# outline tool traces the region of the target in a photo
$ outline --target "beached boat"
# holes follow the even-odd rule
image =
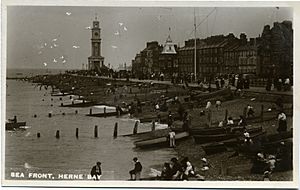
[[[222,96],[231,95],[231,93],[232,93],[230,89],[225,88],[225,89],[218,90],[210,93],[201,93],[197,95],[193,95],[195,96],[191,97],[191,100],[204,101],[202,100],[210,99],[217,96]]]
[[[205,144],[201,146],[207,155],[209,155],[223,152],[228,150],[228,148],[232,147],[236,147],[242,144],[244,139],[244,137],[237,137],[237,138],[226,140],[218,142],[214,142]],[[253,142],[256,142],[258,138],[262,137],[266,135],[266,133],[265,131],[261,131],[259,132],[251,133],[250,136]]]
[[[231,139],[239,137],[241,134],[241,132],[236,132],[232,133],[225,133],[221,134],[205,135],[195,135],[193,136],[195,141],[195,143],[200,144],[211,142],[217,142],[229,139]],[[262,128],[260,127],[256,128],[247,129],[247,130],[249,133],[253,133],[262,131]]]
[[[63,107],[90,107],[95,105],[97,103],[89,101],[83,101],[85,102],[82,101],[78,103],[74,102],[76,103],[74,103],[63,105],[60,106]]]
[[[26,126],[26,122],[7,122],[5,126],[6,128],[6,130],[13,130],[18,129],[22,126]]]
[[[116,116],[119,114],[116,112],[105,112],[107,113],[102,113],[88,114],[85,116],[98,117],[107,117]],[[130,112],[126,111],[122,111],[124,112],[120,112],[120,115],[128,114]]]
[[[50,94],[52,95],[50,96],[64,96],[71,95],[71,93],[63,92],[54,92]]]
[[[143,123],[155,121],[158,121],[159,120],[157,115],[151,115],[153,116],[139,117],[140,122]],[[167,123],[168,121],[168,113],[163,113],[162,115],[161,113],[160,119],[160,123]],[[179,120],[179,115],[177,113],[173,113],[175,114],[172,114],[173,120]]]
[[[280,141],[284,139],[291,138],[293,137],[293,130],[289,130],[291,131],[284,132],[273,134],[267,135],[266,137],[266,141],[269,142],[273,142]]]
[[[189,129],[190,134],[193,135],[214,135],[227,133],[227,129],[229,129],[230,128],[223,127],[204,127],[206,128],[202,127],[204,128],[193,128]],[[244,127],[238,126],[234,127],[230,127],[232,133],[239,132],[240,132],[244,131]]]
[[[151,139],[145,140],[137,141],[134,143],[136,147],[142,148],[151,147],[164,146],[168,146],[169,144],[168,138],[166,137],[160,137],[158,138]],[[189,136],[189,133],[187,132],[176,133],[175,138],[176,140],[180,140],[185,138]]]

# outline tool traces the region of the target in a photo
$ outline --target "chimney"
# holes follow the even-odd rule
[[[255,43],[255,39],[254,38],[250,38],[250,45],[252,46],[256,45],[253,43]]]
[[[240,36],[240,41],[241,45],[246,45],[247,43],[247,37],[245,33],[241,33]]]

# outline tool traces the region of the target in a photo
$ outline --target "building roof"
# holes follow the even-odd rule
[[[202,49],[217,48],[223,47],[228,44],[228,40],[227,39],[223,39],[225,40],[219,41],[217,43],[217,41],[210,43],[209,44],[203,41],[202,40],[199,45],[199,42],[197,45],[197,49]],[[194,46],[185,46],[179,49],[182,51],[183,50],[193,50],[194,48]]]
[[[175,49],[175,44],[173,43],[171,38],[170,35],[169,35],[163,47],[163,49],[161,53],[162,54],[177,54],[176,50]]]

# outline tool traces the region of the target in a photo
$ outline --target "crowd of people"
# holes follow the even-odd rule
[[[210,168],[211,167],[206,158],[201,158],[202,165],[199,171],[196,171],[195,167],[192,164],[188,157],[184,157],[180,162],[177,158],[174,157],[170,159],[170,162],[165,162],[163,166],[162,170],[159,175],[156,176],[156,179],[163,180],[177,180],[175,181],[184,180],[188,180],[192,178],[199,180],[205,180],[205,177],[207,172]],[[133,169],[129,171],[130,179],[128,180],[141,180],[141,175],[143,168],[142,164],[141,163],[136,156],[133,159],[134,167]],[[91,175],[92,179],[96,180],[100,180],[102,175],[101,162],[98,161],[95,166],[92,167],[91,171]]]
[[[184,180],[188,180],[192,178],[194,179],[201,180],[205,180],[205,178],[206,174],[210,167],[210,166],[206,158],[201,158],[202,165],[199,171],[197,171],[195,167],[192,164],[188,157],[184,157],[180,162],[177,158],[173,157],[174,158],[171,158],[170,162],[165,162],[160,176],[157,177],[161,180],[178,180],[176,181]]]
[[[266,89],[267,91],[271,91],[272,89],[272,87],[278,91],[289,91],[291,88],[291,81],[289,77],[285,77],[287,78],[273,78],[275,79],[269,78],[267,81]]]

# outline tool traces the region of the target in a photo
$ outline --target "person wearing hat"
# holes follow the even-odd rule
[[[164,180],[171,180],[172,178],[172,170],[170,164],[171,163],[166,163],[168,162],[164,163],[164,165],[163,169],[161,173],[161,179]]]
[[[219,100],[216,101],[216,107],[218,111],[221,106],[221,101]]]
[[[260,174],[262,173],[267,166],[266,160],[263,153],[259,152],[260,153],[257,153],[256,157],[253,161],[253,165],[251,169],[251,173]]]
[[[133,160],[135,164],[135,165],[134,169],[129,171],[130,176],[130,180],[139,180],[140,178],[141,173],[142,169],[142,166],[137,157],[134,157]],[[135,177],[136,178],[133,178],[133,174]]]
[[[209,165],[206,158],[202,158],[201,160],[203,164],[201,170],[202,171],[208,171],[209,169]]]
[[[172,179],[175,180],[181,180],[183,171],[183,169],[180,163],[179,163],[177,158],[173,157],[172,159],[171,157],[171,163],[172,173],[171,171]]]
[[[253,142],[251,138],[250,139],[250,135],[246,130],[244,133],[245,140],[244,138],[244,143],[249,144],[253,144]]]
[[[276,157],[273,155],[269,155],[268,158],[268,162],[267,160],[268,167],[270,172],[274,171],[276,163]]]
[[[287,122],[286,120],[287,118],[284,112],[282,111],[281,111],[278,116],[278,126],[277,130],[279,133],[284,132],[288,131],[287,130]]]
[[[185,157],[181,162],[182,168],[183,168],[183,172],[182,179],[184,180],[188,180],[188,177],[195,176],[194,168],[193,167],[191,163],[188,158],[189,157]]]
[[[249,116],[254,117],[254,112],[255,114],[254,109],[251,105],[248,104],[247,107],[247,118],[251,117]]]
[[[207,111],[208,110],[210,109],[212,104],[210,103],[212,102],[208,101],[206,107]]]
[[[101,166],[101,162],[98,161],[95,166],[94,165],[91,171],[91,175],[94,180],[99,180],[102,174]]]
[[[233,127],[234,126],[234,122],[232,117],[229,117],[227,120],[227,126],[229,127]]]
[[[238,123],[238,126],[245,127],[247,125],[245,120],[244,116],[240,115],[240,119]]]

